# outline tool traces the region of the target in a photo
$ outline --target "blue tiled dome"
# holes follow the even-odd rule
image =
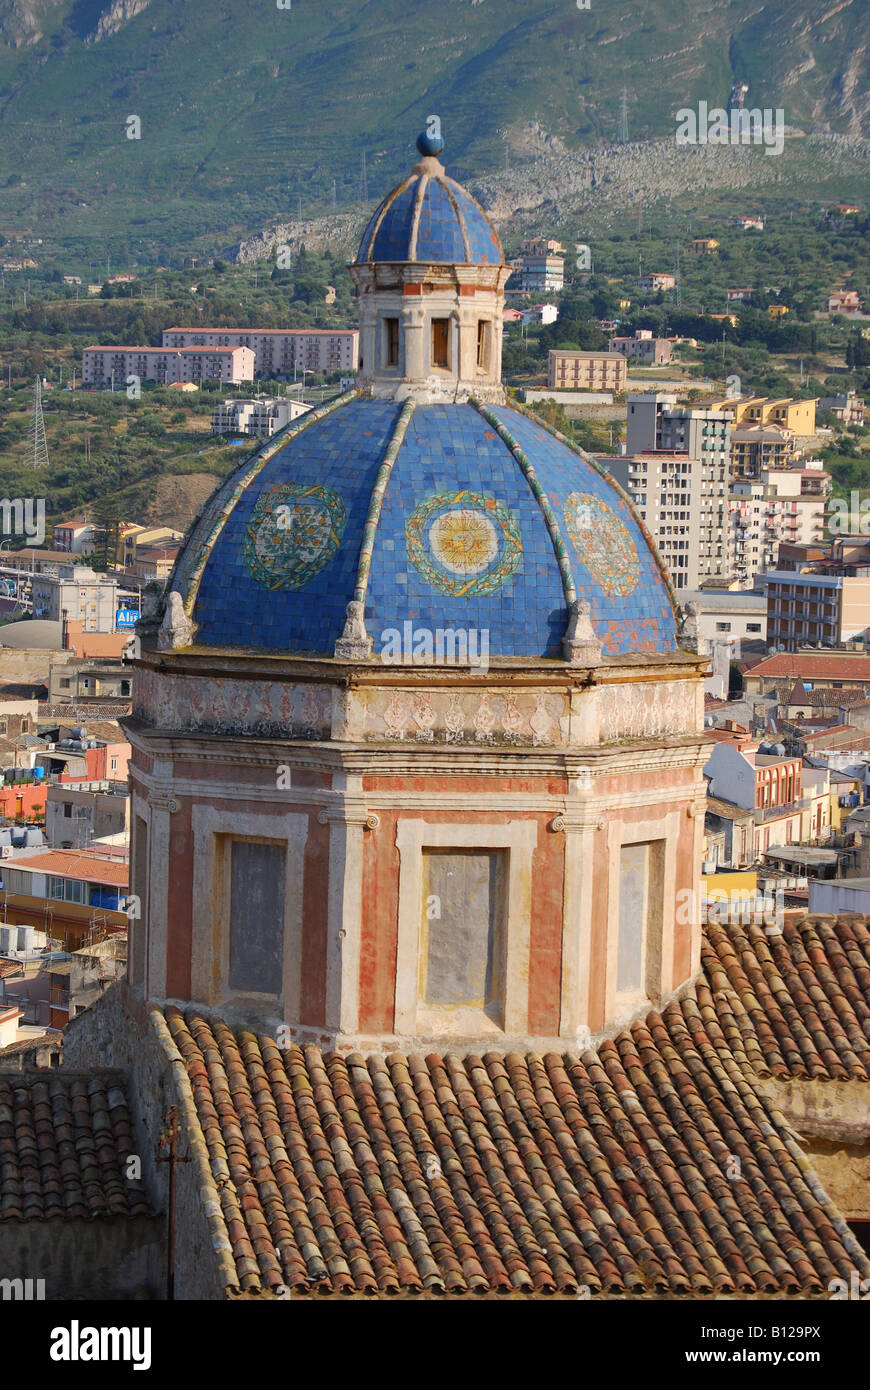
[[[358,257],[359,262],[416,262],[502,265],[504,258],[498,235],[483,211],[467,191],[443,173],[433,175],[415,171],[385,198],[370,221],[362,239]]]
[[[674,650],[676,643],[674,610],[664,578],[645,531],[626,497],[593,461],[514,407],[468,404],[420,405],[352,396],[298,420],[238,467],[210,499],[178,561],[170,587],[179,590],[197,627],[197,644],[332,655],[351,600],[361,598],[375,657],[382,650],[384,631],[413,627],[487,629],[492,657],[559,658],[571,597],[586,601],[605,655]]]

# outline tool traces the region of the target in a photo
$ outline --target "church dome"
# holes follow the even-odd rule
[[[490,658],[595,665],[601,657],[672,651],[677,647],[674,594],[635,507],[606,471],[566,439],[506,400],[501,378],[504,285],[510,273],[497,236],[473,199],[445,175],[436,154],[442,144],[421,136],[419,161],[409,177],[383,202],[366,230],[352,273],[360,303],[360,359],[356,390],[297,419],[238,466],[205,505],[176,563],[164,608],[163,649],[192,644],[374,661],[397,648],[410,660],[418,633],[477,633]]]
[[[491,657],[559,659],[571,601],[585,602],[604,655],[674,650],[676,643],[674,611],[665,578],[644,529],[628,500],[603,470],[530,416],[509,406],[429,405],[355,397],[301,419],[240,466],[213,496],[184,549],[172,581],[196,627],[197,644],[331,655],[342,634],[349,602],[361,602],[374,658],[385,648],[387,632],[447,629],[486,631]]]

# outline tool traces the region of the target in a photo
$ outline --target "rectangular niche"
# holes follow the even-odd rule
[[[232,838],[229,842],[230,953],[229,984],[231,989],[246,993],[279,995],[281,991],[283,956],[286,845],[282,844]]]
[[[471,1009],[486,1013],[496,1023],[503,1027],[506,918],[507,853],[499,850],[424,849],[422,880],[423,890],[420,965],[420,998],[427,1010]]]

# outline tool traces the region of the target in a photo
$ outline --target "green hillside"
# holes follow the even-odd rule
[[[569,153],[615,139],[622,87],[626,88],[631,138],[669,139],[676,109],[702,101],[725,103],[733,79],[750,82],[749,104],[782,108],[792,129],[861,135],[870,102],[867,64],[870,6],[860,0],[824,7],[798,0],[593,0],[586,11],[571,0],[444,0],[294,0],[288,9],[271,0],[0,0],[0,185],[3,189],[0,234],[42,236],[74,248],[100,244],[127,263],[156,264],[173,248],[207,238],[223,246],[280,217],[328,213],[332,205],[345,210],[360,200],[361,153],[366,152],[369,200],[386,191],[405,167],[414,135],[430,112],[440,113],[448,136],[451,173],[470,181],[506,164],[532,168],[539,153],[527,139],[530,127]],[[127,117],[141,120],[141,139],[127,139]],[[797,179],[796,160],[790,160],[788,179]]]

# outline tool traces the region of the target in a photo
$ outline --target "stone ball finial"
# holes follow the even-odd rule
[[[421,132],[416,141],[416,148],[422,156],[437,157],[443,151],[445,143],[441,133],[440,122],[437,118],[431,118],[425,131]]]

